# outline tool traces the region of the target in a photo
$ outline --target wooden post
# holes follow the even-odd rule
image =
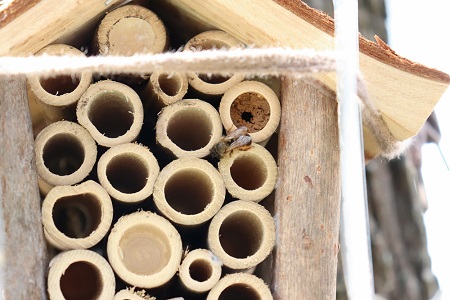
[[[46,299],[45,284],[45,271],[47,266],[46,251],[41,221],[40,200],[37,182],[35,158],[31,122],[26,92],[26,83],[24,78],[0,78],[0,283],[3,299]]]
[[[279,185],[276,191],[275,207],[277,227],[277,242],[274,257],[274,278],[272,287],[275,299],[335,299],[337,263],[339,248],[340,184],[337,103],[333,92],[327,93],[327,88],[319,83],[312,85],[298,78],[285,76],[282,80],[281,87],[282,115],[279,134]]]

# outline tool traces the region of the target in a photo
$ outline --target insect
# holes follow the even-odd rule
[[[231,156],[232,151],[236,149],[244,151],[251,148],[252,139],[250,135],[248,134],[247,130],[248,130],[246,126],[241,126],[236,129],[232,131],[227,131],[227,135],[222,138],[218,143],[214,145],[210,151],[212,156],[220,159],[228,152]]]

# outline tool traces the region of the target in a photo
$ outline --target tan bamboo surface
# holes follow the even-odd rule
[[[77,249],[87,249],[97,244],[106,234],[109,230],[112,222],[113,212],[113,207],[110,197],[101,185],[90,180],[75,186],[57,186],[50,190],[43,202],[42,207],[42,221],[47,240],[54,246],[62,250]]]
[[[206,299],[208,300],[229,299],[238,299],[257,300],[255,299],[264,300],[273,300],[269,287],[259,278],[253,275],[244,273],[236,273],[227,275],[221,279],[213,289],[209,293]],[[295,299],[293,298],[285,298],[288,299]]]
[[[271,252],[275,244],[275,224],[271,215],[263,206],[251,201],[236,200],[222,207],[212,220],[209,227],[207,240],[209,248],[222,262],[224,266],[236,270],[245,270],[254,267],[265,259]]]
[[[224,126],[227,130],[233,130],[240,126],[246,126],[253,142],[258,143],[263,143],[267,141],[275,131],[279,124],[281,116],[281,105],[277,96],[270,87],[260,82],[254,81],[243,81],[227,90],[223,96],[220,103],[219,111],[222,122]]]
[[[224,202],[226,190],[222,179],[218,171],[208,162],[202,159],[185,157],[173,161],[163,168],[157,178],[155,183],[153,196],[157,209],[167,218],[173,222],[181,225],[192,226],[198,225],[206,222],[212,218],[219,210],[222,206]]]
[[[78,103],[76,112],[78,123],[86,128],[99,145],[109,147],[134,141],[139,134],[143,124],[144,113],[141,100],[137,93],[131,88],[125,84],[109,80],[103,80],[91,85],[81,97]]]
[[[277,179],[277,163],[269,151],[262,146],[257,144],[252,144],[250,149],[243,151],[236,150],[224,155],[219,162],[218,168],[228,191],[233,197],[242,200],[246,200],[258,202],[265,198],[274,190]]]
[[[178,269],[181,262],[182,254],[182,243],[180,235],[172,224],[166,219],[154,213],[144,211],[140,211],[124,216],[114,225],[108,238],[107,247],[108,258],[111,265],[117,275],[130,285],[143,288],[151,288],[158,287],[166,283],[174,276]]]
[[[219,114],[215,108],[210,104],[204,101],[197,99],[184,99],[164,108],[159,115],[156,126],[156,141],[164,148],[176,157],[194,157],[201,158],[210,154],[210,150],[222,137],[222,125]]]
[[[156,300],[156,298],[154,297],[149,296],[145,291],[146,290],[140,290],[136,291],[135,288],[126,288],[128,289],[124,289],[117,292],[114,297],[113,300]]]
[[[113,271],[104,257],[90,250],[79,249],[77,250],[71,250],[63,252],[54,257],[50,263],[48,278],[48,292],[49,298],[53,300],[76,299],[95,299],[108,300],[113,298],[116,284]]]
[[[159,173],[160,169],[157,161],[152,152],[144,146],[132,143],[128,143],[112,147],[103,154],[98,161],[97,168],[97,173],[100,184],[103,186],[110,196],[116,200],[126,203],[137,203],[143,201],[152,195],[155,181]]]
[[[37,172],[40,178],[51,185],[72,185],[81,182],[91,171],[97,159],[97,147],[89,132],[77,123],[66,121],[58,121],[44,128],[37,136],[35,142],[35,149]]]

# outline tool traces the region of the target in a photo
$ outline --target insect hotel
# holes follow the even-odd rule
[[[14,1],[0,10],[0,180],[0,286],[5,299],[292,299],[334,299],[338,257],[341,251],[350,299],[373,297],[364,205],[363,161],[382,155],[388,158],[396,157],[424,123],[449,84],[450,76],[398,56],[382,41],[372,42],[358,35],[354,19],[357,13],[347,1],[336,1],[336,21],[296,0],[253,0],[58,1]],[[351,281],[356,272],[363,283]]]

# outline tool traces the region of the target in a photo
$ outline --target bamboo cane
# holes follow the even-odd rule
[[[88,131],[81,126],[75,123],[67,121],[59,121],[49,125],[37,135],[35,142],[35,148],[37,171],[42,180],[52,185],[72,185],[82,181],[91,171],[95,163],[97,154],[97,148],[95,143]]]
[[[156,300],[156,298],[154,297],[149,296],[145,291],[146,290],[140,290],[136,291],[135,288],[125,288],[127,289],[123,289],[116,293],[113,299],[114,300]]]
[[[210,292],[207,297],[207,300],[216,300],[220,299],[227,300],[237,299],[256,300],[269,300],[273,299],[270,290],[263,280],[253,275],[244,273],[237,273],[228,275],[222,278]]]

